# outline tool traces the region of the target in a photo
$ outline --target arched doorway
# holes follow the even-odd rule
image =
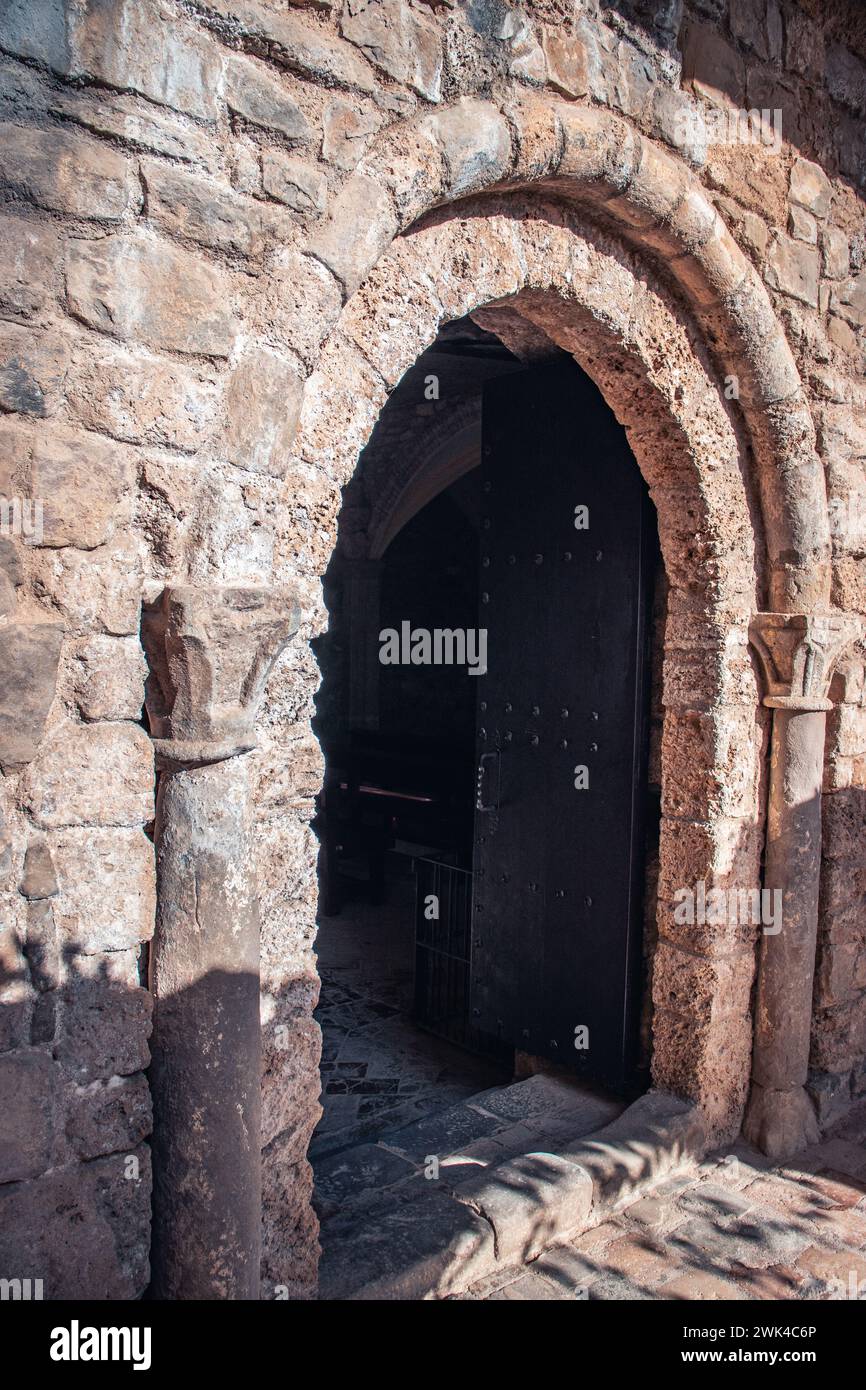
[[[320,817],[319,1020],[323,1029],[323,1118],[311,1150],[317,1184],[326,1290],[345,1292],[338,1276],[354,1275],[352,1212],[363,1225],[412,1188],[418,1142],[455,1177],[480,1139],[505,1153],[522,1076],[553,1076],[547,1114],[534,1100],[537,1144],[552,1143],[563,1103],[578,1099],[562,1079],[610,1087],[608,1098],[583,1092],[584,1129],[598,1128],[647,1084],[646,988],[658,846],[658,785],[649,786],[652,594],[658,551],[652,505],[623,431],[586,374],[541,334],[524,361],[495,336],[496,327],[516,347],[507,316],[489,311],[487,333],[468,319],[449,323],[392,392],[345,494],[340,540],[324,583],[332,622],[315,649],[323,671],[316,730],[327,758]],[[431,1034],[447,1044],[438,1054],[420,1039]],[[441,1066],[438,1090],[429,1071]]]

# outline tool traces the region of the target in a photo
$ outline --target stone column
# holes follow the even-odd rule
[[[297,627],[298,606],[288,593],[256,589],[180,587],[166,590],[158,607],[144,615],[143,635],[151,666],[147,704],[160,775],[155,832],[158,893],[156,930],[150,957],[150,985],[155,1004],[152,1049],[154,1208],[152,1288],[157,1299],[229,1300],[259,1298],[261,1239],[261,1043],[259,989],[259,931],[247,754],[255,745],[254,718],[271,664]]]
[[[749,636],[761,662],[767,690],[763,704],[773,709],[764,888],[781,894],[781,929],[774,934],[763,933],[760,949],[751,1091],[743,1127],[744,1137],[775,1159],[793,1153],[820,1137],[814,1109],[805,1090],[808,1069],[817,931],[821,851],[821,798],[826,711],[833,707],[828,692],[834,665],[846,647],[861,634],[861,620],[840,614],[813,616],[761,613],[754,617]]]

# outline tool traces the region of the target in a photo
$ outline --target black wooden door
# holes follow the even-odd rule
[[[487,629],[487,673],[478,678],[477,754],[471,995],[473,1023],[489,1036],[528,1053],[543,1055],[606,1084],[623,1085],[632,1080],[639,1013],[647,699],[646,619],[656,543],[652,507],[624,433],[592,382],[570,361],[494,380],[484,388],[480,626]]]

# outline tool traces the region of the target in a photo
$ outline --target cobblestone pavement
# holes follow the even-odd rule
[[[862,1104],[823,1141],[781,1167],[774,1167],[753,1150],[739,1144],[712,1155],[692,1173],[668,1180],[600,1225],[563,1244],[551,1247],[532,1263],[498,1271],[457,1298],[474,1300],[639,1299],[711,1300],[866,1299],[866,1102]]]
[[[498,1067],[420,1031],[408,1017],[412,1002],[414,937],[413,932],[414,880],[390,882],[387,903],[377,907],[361,901],[348,903],[339,916],[321,919],[317,947],[322,990],[316,1016],[322,1029],[322,1116],[311,1147],[311,1160],[371,1137],[384,1129],[413,1122],[511,1078]]]

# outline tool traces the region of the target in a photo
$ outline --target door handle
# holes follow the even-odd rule
[[[476,779],[476,808],[480,813],[498,809],[499,791],[499,763],[500,755],[499,750],[483,753],[479,760]],[[488,794],[491,790],[494,794],[493,799],[489,799]]]

